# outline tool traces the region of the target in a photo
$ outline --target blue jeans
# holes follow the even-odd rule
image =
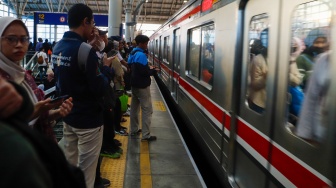
[[[39,66],[38,68],[39,72],[39,76],[42,83],[43,81],[43,76],[46,75],[47,69],[48,69],[47,66]]]

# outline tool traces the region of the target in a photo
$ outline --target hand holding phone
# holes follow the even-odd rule
[[[67,95],[62,95],[64,96],[60,96],[56,98],[52,99],[50,103],[54,103],[58,102],[62,100],[62,101],[70,97]]]

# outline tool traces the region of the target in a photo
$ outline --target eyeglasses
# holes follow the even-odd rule
[[[91,23],[94,27],[96,23],[95,22],[95,21],[92,21]],[[90,24],[90,22],[86,22],[86,24]]]
[[[16,46],[20,40],[20,43],[24,45],[28,45],[29,43],[30,38],[27,36],[22,37],[12,36],[4,36],[0,38],[2,39],[6,39],[11,46]]]

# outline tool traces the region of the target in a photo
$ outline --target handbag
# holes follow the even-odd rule
[[[123,113],[127,111],[128,105],[128,96],[124,91],[123,94],[120,96],[119,97],[121,104],[121,110]]]

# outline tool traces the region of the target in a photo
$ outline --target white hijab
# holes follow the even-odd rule
[[[38,101],[33,91],[29,85],[25,80],[25,69],[20,66],[20,62],[14,62],[7,58],[2,52],[1,45],[0,46],[0,68],[10,75],[10,76],[14,82],[20,85],[25,88],[25,89],[28,93],[31,99],[34,104],[38,102]],[[9,25],[15,21],[21,23],[29,35],[28,29],[27,29],[25,25],[21,20],[11,17],[1,17],[0,20],[0,26],[1,24],[0,31],[0,36],[2,36],[5,30]],[[0,40],[0,45],[2,41],[3,40]]]

